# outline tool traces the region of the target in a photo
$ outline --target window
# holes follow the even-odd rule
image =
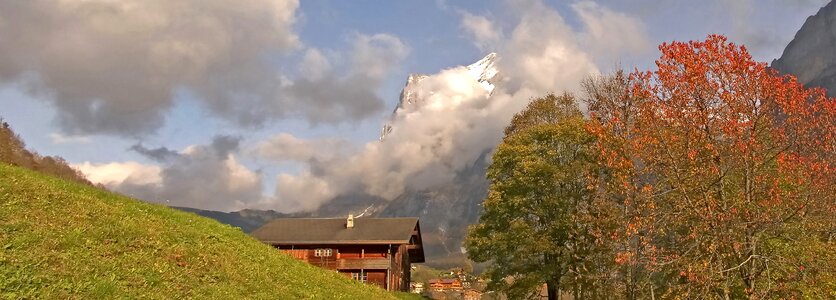
[[[362,271],[358,272],[352,272],[351,275],[352,279],[357,280],[362,282],[366,282],[368,279],[368,274],[365,272]]]
[[[332,249],[328,248],[324,248],[322,249],[315,249],[315,257],[328,257],[332,256]]]

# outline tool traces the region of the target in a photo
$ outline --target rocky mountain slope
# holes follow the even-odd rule
[[[421,219],[425,248],[432,265],[439,266],[449,266],[460,265],[464,260],[462,241],[466,233],[467,226],[476,222],[481,211],[481,204],[487,193],[488,183],[485,177],[487,166],[486,158],[489,153],[486,151],[465,169],[457,173],[454,180],[446,184],[423,190],[409,190],[388,203],[379,215],[385,217],[396,217],[417,216]],[[499,72],[495,65],[498,58],[496,53],[491,53],[478,61],[466,67],[467,73],[475,79],[490,95],[495,88]],[[406,113],[423,105],[424,101],[416,90],[420,87],[420,82],[428,76],[419,74],[414,74],[409,76],[401,95],[399,104],[393,113],[393,118],[400,113]],[[394,129],[388,124],[382,128],[381,142],[386,142],[386,136]]]
[[[487,193],[488,182],[485,178],[488,150],[474,161],[468,163],[468,167],[458,172],[453,180],[443,185],[421,190],[408,190],[391,201],[363,195],[340,196],[311,214],[319,216],[343,216],[350,213],[381,217],[420,217],[424,244],[429,264],[437,267],[460,266],[465,260],[462,247],[462,242],[468,226],[476,222],[481,211],[481,204]],[[413,74],[408,77],[400,96],[400,100],[392,115],[393,120],[400,114],[406,114],[427,104],[419,90],[423,80],[429,76],[421,74]],[[466,67],[467,73],[483,88],[490,94],[495,88],[499,78],[496,63],[498,58],[495,53],[491,53],[478,61]],[[380,142],[386,143],[388,134],[398,129],[387,123],[382,127]]]
[[[836,97],[836,49],[836,11],[836,2],[830,2],[814,15],[809,17],[786,48],[780,58],[773,61],[771,66],[783,73],[796,75],[799,81],[807,86],[813,86],[827,88],[829,97]]]
[[[419,216],[422,227],[423,240],[428,259],[428,264],[437,267],[445,267],[460,266],[465,260],[462,244],[468,225],[476,223],[481,212],[481,204],[487,194],[488,182],[485,177],[487,166],[486,157],[488,153],[484,153],[471,167],[458,173],[452,182],[432,189],[406,192],[389,203],[379,216],[394,217]]]

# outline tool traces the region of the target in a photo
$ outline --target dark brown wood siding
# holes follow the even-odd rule
[[[276,247],[293,257],[323,268],[339,271],[350,278],[352,273],[357,273],[361,271],[367,275],[367,282],[378,285],[382,288],[392,291],[408,291],[410,279],[410,262],[408,245],[316,245],[288,246],[283,246]],[[331,249],[331,256],[315,256],[316,249]]]
[[[397,291],[408,291],[410,279],[410,266],[409,255],[407,249],[407,245],[392,245],[392,249],[391,264],[389,284],[390,284],[390,290]]]
[[[386,271],[381,271],[378,270],[374,271],[368,271],[367,274],[367,282],[370,283],[383,287],[385,290],[386,286]]]

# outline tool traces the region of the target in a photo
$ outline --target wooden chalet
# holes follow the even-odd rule
[[[284,218],[274,220],[252,232],[252,236],[285,252],[296,258],[320,267],[337,271],[357,280],[378,285],[389,291],[409,291],[411,263],[421,263],[425,261],[418,218],[354,218],[350,214],[347,219],[319,218]]]
[[[430,290],[439,292],[444,291],[461,291],[463,287],[462,282],[458,279],[429,279],[428,284]]]

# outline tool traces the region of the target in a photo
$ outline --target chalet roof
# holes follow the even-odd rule
[[[280,218],[269,222],[251,233],[252,236],[266,243],[277,245],[324,244],[409,244],[414,232],[419,231],[418,218],[354,218],[354,228],[346,228],[346,218]],[[420,244],[420,234],[417,238]]]

